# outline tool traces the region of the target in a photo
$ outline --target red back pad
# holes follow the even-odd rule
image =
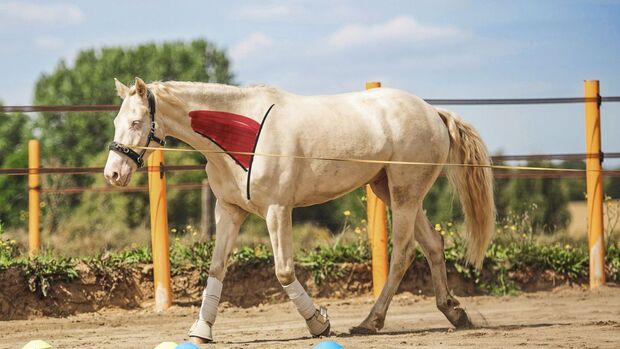
[[[210,139],[216,143],[224,150],[228,152],[253,152],[258,132],[260,128],[259,123],[247,117],[232,113],[218,111],[198,110],[188,112],[191,120],[191,126],[194,131]],[[251,159],[251,155],[228,153],[247,170],[250,165]]]

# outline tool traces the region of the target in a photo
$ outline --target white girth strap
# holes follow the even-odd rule
[[[294,282],[283,287],[288,296],[292,300],[301,316],[305,319],[309,330],[312,335],[317,336],[327,334],[324,332],[329,332],[330,325],[326,309],[324,308],[317,310],[308,294],[298,280],[295,280]]]
[[[301,316],[307,320],[311,318],[315,313],[316,309],[311,299],[303,287],[296,279],[294,282],[290,284],[283,287],[288,296],[292,300]]]
[[[201,307],[199,314],[199,320],[202,320],[206,322],[210,325],[214,324],[220,299],[222,289],[223,285],[219,280],[213,277],[208,277],[206,286],[203,292],[202,302]]]

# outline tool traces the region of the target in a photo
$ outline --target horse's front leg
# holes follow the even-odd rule
[[[266,220],[272,245],[274,255],[276,275],[280,283],[289,297],[295,305],[299,313],[305,320],[310,333],[314,336],[328,335],[330,331],[330,325],[326,309],[324,308],[317,309],[301,283],[296,279],[294,267],[292,233],[292,208],[278,205],[273,205],[268,207],[266,216]]]
[[[199,344],[212,341],[212,327],[215,321],[225,275],[226,271],[226,263],[233,246],[241,225],[249,213],[234,205],[227,204],[218,200],[215,207],[216,227],[216,237],[214,249],[209,271],[209,276],[207,280],[207,284],[203,292],[202,301],[198,319],[192,326],[189,332],[189,336],[192,341]]]

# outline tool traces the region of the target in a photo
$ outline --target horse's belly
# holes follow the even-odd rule
[[[307,161],[307,166],[302,166],[299,170],[299,174],[295,188],[295,195],[294,200],[296,206],[305,206],[317,204],[332,200],[352,191],[361,186],[369,182],[382,169],[381,165],[365,163],[345,162],[334,162],[328,161],[315,160]]]

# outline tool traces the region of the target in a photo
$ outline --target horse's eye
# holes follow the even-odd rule
[[[141,124],[141,121],[137,120],[136,120],[132,122],[131,127],[135,129],[139,129]]]

